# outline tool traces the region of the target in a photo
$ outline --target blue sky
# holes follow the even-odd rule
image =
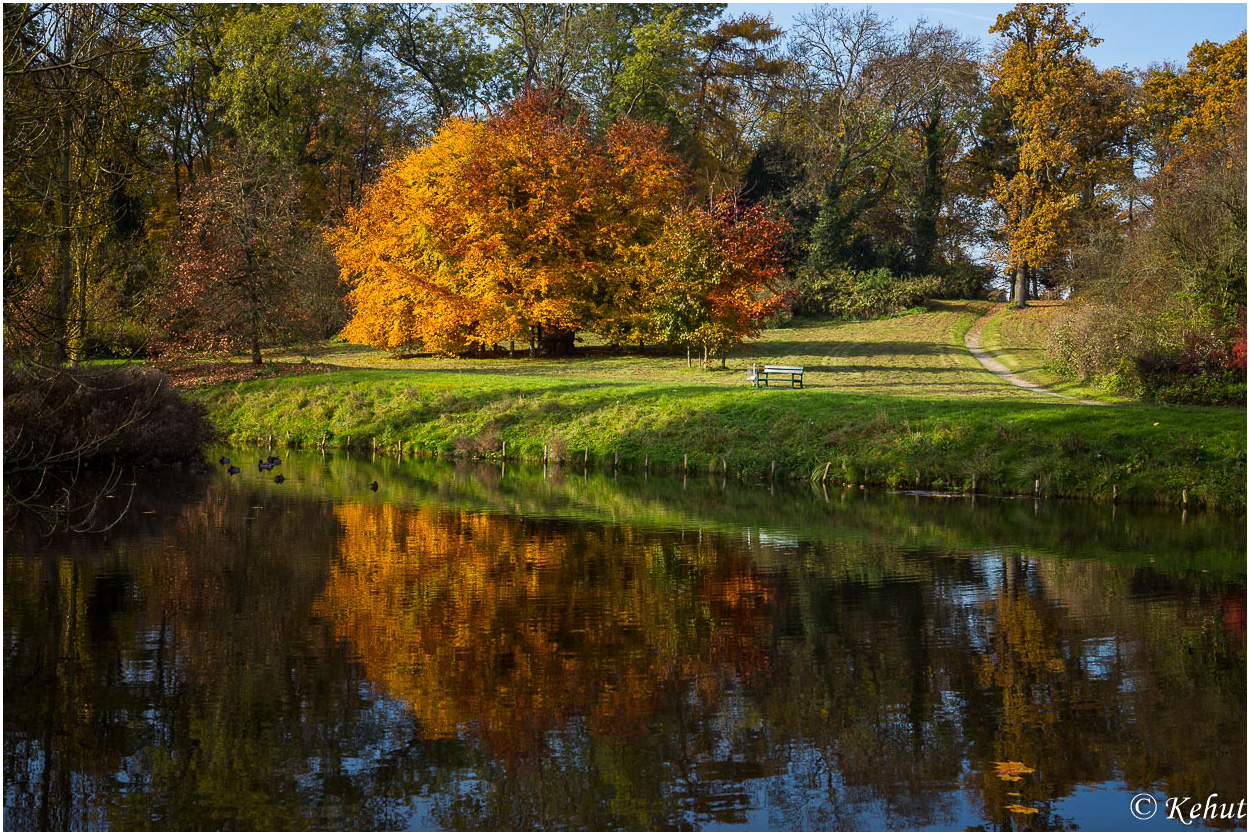
[[[1084,13],[1083,23],[1104,43],[1086,53],[1100,68],[1126,65],[1130,68],[1144,68],[1153,63],[1172,61],[1183,64],[1190,48],[1203,40],[1223,42],[1233,38],[1247,27],[1247,3],[1111,3],[1089,4],[1073,3],[1071,13]],[[986,32],[998,14],[1013,8],[1011,3],[970,4],[934,2],[930,3],[870,3],[882,16],[896,18],[898,29],[904,29],[923,16],[932,23],[942,23],[980,41],[988,48],[997,39]],[[798,3],[730,3],[728,14],[747,11],[771,14],[775,22],[788,30],[794,17],[812,6]],[[857,8],[865,4],[840,4],[850,8]]]

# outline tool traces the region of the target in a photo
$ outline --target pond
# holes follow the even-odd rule
[[[275,471],[143,476],[107,501],[131,512],[108,533],[46,535],[36,517],[10,515],[4,542],[4,824],[7,829],[492,829],[1227,829],[1246,826],[1215,811],[1191,823],[1168,818],[1169,797],[1237,803],[1246,796],[1246,518],[1023,499],[956,498],[748,484],[717,478],[362,459],[293,452]],[[257,460],[257,450],[218,450],[240,462]]]

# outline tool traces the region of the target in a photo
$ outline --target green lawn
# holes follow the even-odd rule
[[[685,355],[595,355],[561,359],[529,358],[519,349],[515,358],[471,359],[440,357],[397,358],[366,346],[338,344],[269,356],[281,363],[308,359],[349,368],[391,369],[426,374],[445,372],[501,377],[627,383],[679,383],[684,385],[744,387],[746,370],[752,362],[801,365],[805,367],[804,386],[809,389],[926,397],[936,396],[1046,400],[1044,396],[1018,389],[986,373],[963,346],[963,334],[990,306],[988,302],[936,302],[928,312],[864,323],[797,322],[770,330],[729,355],[724,370],[716,360],[713,369],[687,368]],[[599,345],[592,336],[584,344]]]
[[[382,447],[483,457],[497,455],[506,441],[509,456],[539,459],[544,451],[571,464],[620,462],[625,467],[713,469],[753,477],[777,477],[821,478],[844,483],[982,491],[1087,497],[1178,504],[1186,493],[1191,504],[1245,507],[1245,410],[1124,404],[1110,409],[1073,404],[1013,386],[982,369],[962,345],[965,331],[988,307],[986,302],[944,303],[927,312],[863,324],[798,323],[771,330],[728,358],[728,370],[687,369],[685,356],[594,356],[565,359],[400,359],[360,346],[335,345],[275,358],[281,363],[307,358],[332,365],[330,371],[206,387],[196,391],[224,435],[237,442],[272,437],[281,444]],[[744,378],[748,364],[774,361],[807,366],[804,390],[752,389]]]

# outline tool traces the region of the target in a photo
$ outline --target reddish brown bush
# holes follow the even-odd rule
[[[4,371],[4,465],[6,474],[101,463],[138,463],[182,461],[194,458],[213,433],[202,406],[185,399],[157,369],[134,366],[121,368],[77,370],[36,368]]]

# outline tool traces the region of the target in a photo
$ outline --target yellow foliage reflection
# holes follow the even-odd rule
[[[346,503],[335,510],[343,529],[339,556],[315,609],[358,654],[369,678],[409,704],[428,737],[447,737],[466,732],[485,740],[505,756],[541,748],[546,735],[584,717],[594,735],[623,739],[648,732],[656,712],[686,703],[713,705],[728,686],[751,685],[768,671],[775,590],[754,571],[743,544],[692,534],[640,532],[619,528],[543,522],[469,512]]]

